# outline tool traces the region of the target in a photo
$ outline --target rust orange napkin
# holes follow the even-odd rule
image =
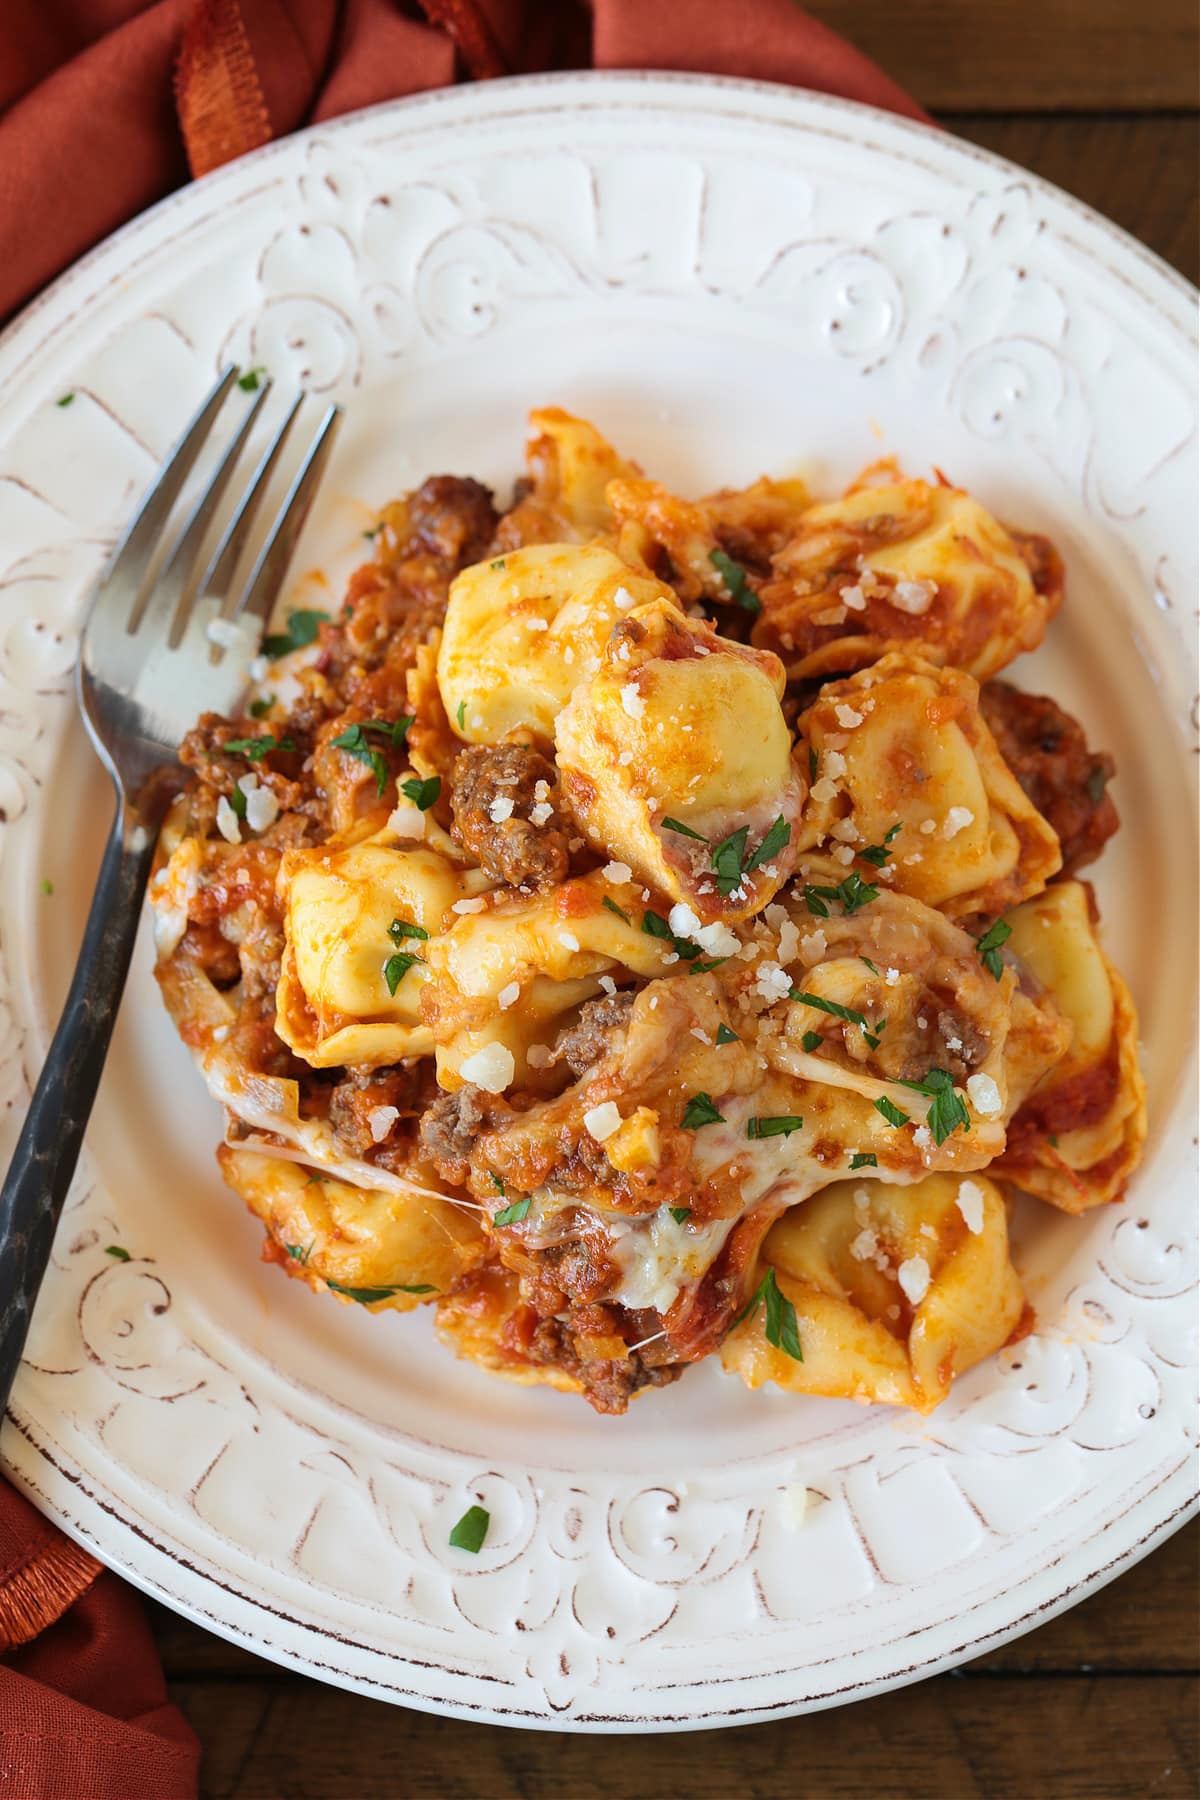
[[[4,0],[0,40],[0,321],[115,228],[181,184],[304,124],[433,87],[555,68],[692,70],[766,79],[835,93],[921,119],[926,115],[876,66],[789,0],[477,0],[49,0]],[[155,1650],[137,1597],[0,1481],[0,1792],[17,1800],[172,1800],[195,1793],[199,1746],[178,1710],[168,1703]]]

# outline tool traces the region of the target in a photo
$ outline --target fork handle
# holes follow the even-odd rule
[[[157,830],[121,797],[110,833],[69,995],[45,1062],[0,1195],[0,1417],[21,1358],[32,1310],[49,1260],[54,1233],[75,1168],[106,1057],[136,937],[141,904],[152,863]]]

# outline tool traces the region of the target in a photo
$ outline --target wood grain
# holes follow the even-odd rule
[[[1195,108],[1198,103],[1197,59],[1200,31],[1195,0],[1149,0],[1138,6],[1127,0],[958,0],[913,0],[899,9],[892,0],[805,0],[805,9],[870,55],[931,112],[1128,111]]]
[[[1200,277],[1200,197],[1196,176],[1200,144],[1200,124],[1195,117],[1152,116],[1090,117],[1021,115],[1008,118],[974,113],[946,117],[943,122],[950,130],[1044,177],[1112,219],[1195,283]]]
[[[1192,1685],[1184,1678],[1084,1677],[1033,1682],[1018,1676],[975,1681],[942,1676],[915,1694],[903,1689],[860,1704],[848,1715],[817,1714],[728,1732],[598,1740],[569,1734],[517,1732],[384,1708],[375,1701],[286,1682],[181,1684],[173,1690],[205,1745],[201,1792],[210,1800],[324,1800],[335,1794],[371,1800],[618,1800],[667,1795],[679,1800],[777,1800],[785,1794],[818,1800],[887,1796],[889,1800],[1025,1800],[1046,1795],[1058,1800],[1193,1800],[1197,1779],[1197,1731]]]

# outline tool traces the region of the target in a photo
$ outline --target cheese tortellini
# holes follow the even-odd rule
[[[316,1069],[355,1063],[375,1066],[434,1051],[433,1033],[421,1020],[420,996],[430,973],[425,951],[454,903],[480,891],[479,872],[454,867],[433,848],[394,849],[370,840],[349,847],[286,851],[278,877],[285,900],[285,946],[276,998],[276,1032],[283,1042]]]
[[[557,761],[574,816],[594,847],[626,862],[638,876],[708,921],[743,917],[761,908],[786,881],[795,863],[795,830],[805,789],[781,707],[782,671],[777,659],[726,639],[664,602],[635,610],[612,635],[597,673],[576,691],[557,723]],[[737,880],[724,880],[715,848],[738,831]]]
[[[1061,567],[1045,539],[1014,537],[970,495],[949,485],[910,480],[863,481],[838,500],[810,507],[796,535],[774,558],[774,574],[761,590],[762,614],[753,636],[785,657],[792,679],[809,679],[866,666],[891,650],[910,649],[935,662],[955,665],[982,681],[1006,666],[1017,654],[1037,648],[1062,598]]]
[[[762,1245],[762,1266],[773,1271],[781,1294],[793,1304],[804,1353],[800,1362],[767,1341],[761,1310],[732,1331],[722,1347],[722,1363],[753,1388],[771,1381],[788,1391],[901,1405],[926,1413],[944,1399],[954,1378],[1003,1346],[1019,1327],[1026,1303],[1009,1257],[1006,1209],[1000,1190],[987,1177],[935,1174],[908,1187],[838,1181],[781,1217]]]
[[[664,595],[672,605],[674,596],[657,580],[636,572],[603,545],[575,546],[552,542],[521,549],[465,570],[452,585],[438,657],[437,673],[444,708],[461,738],[470,743],[493,743],[521,728],[548,742],[553,742],[556,718],[577,686],[596,672],[613,626],[632,609]]]
[[[481,1257],[483,1235],[469,1213],[415,1187],[402,1191],[357,1186],[332,1174],[313,1175],[303,1164],[223,1145],[217,1154],[224,1179],[262,1221],[287,1273],[318,1287],[325,1285],[345,1300],[383,1310],[410,1311],[445,1291]]]
[[[1144,1147],[1147,1129],[1145,1084],[1138,1063],[1137,1020],[1127,986],[1098,944],[1089,908],[1087,888],[1079,882],[1060,882],[1005,916],[1011,931],[1005,950],[1072,1026],[1068,1051],[1036,1084],[1014,1120],[1005,1153],[996,1164],[997,1173],[1068,1213],[1120,1198]]]
[[[891,654],[853,677],[826,685],[798,723],[814,754],[816,775],[802,824],[803,843],[834,842],[847,863],[864,848],[890,885],[956,917],[1000,911],[1044,887],[1061,866],[1061,851],[1054,832],[1032,805],[1001,758],[978,707],[978,683],[958,670],[936,668],[909,654]]]

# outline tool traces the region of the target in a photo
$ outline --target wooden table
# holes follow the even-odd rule
[[[510,1731],[405,1712],[293,1676],[157,1609],[155,1623],[171,1689],[205,1744],[203,1791],[214,1800],[394,1800],[633,1800],[668,1795],[684,1800],[832,1800],[836,1795],[953,1800],[1192,1800],[1198,1789],[1196,1609],[1200,1527],[1191,1526],[1144,1563],[1081,1606],[1007,1648],[953,1673],[843,1711],[698,1737],[605,1739]],[[877,59],[953,131],[1047,177],[1117,221],[1194,281],[1198,274],[1196,7],[1191,0],[912,0],[807,0],[809,9]]]

